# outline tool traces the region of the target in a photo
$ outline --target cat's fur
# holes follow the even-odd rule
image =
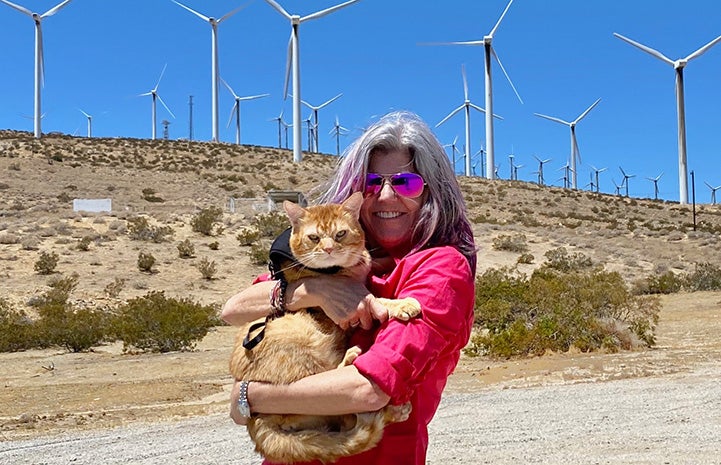
[[[293,312],[287,312],[281,317],[267,321],[263,340],[251,350],[244,349],[242,342],[251,324],[240,327],[230,362],[230,372],[236,379],[268,382],[276,384],[288,384],[307,376],[350,364],[360,353],[358,346],[347,350],[348,334],[335,324],[319,309],[309,309]],[[285,464],[318,460],[328,464],[341,457],[356,454],[372,448],[381,438],[385,424],[406,420],[410,412],[410,403],[400,406],[388,406],[375,412],[334,416],[282,415],[256,414],[249,419],[247,428],[258,452],[271,461]],[[300,265],[288,263],[282,268],[288,282],[319,273],[308,268],[343,267],[337,274],[364,280],[370,268],[370,256],[365,247],[364,233],[358,221],[359,212],[363,199],[362,194],[356,193],[340,205],[335,204],[321,205],[304,208],[287,201],[283,204],[292,224],[290,248]],[[420,314],[420,305],[414,298],[398,299],[379,299],[389,311],[389,317],[406,320]]]

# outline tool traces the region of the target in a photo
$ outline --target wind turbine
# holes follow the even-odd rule
[[[715,187],[714,187],[707,182],[704,183],[710,188],[711,192],[711,202],[714,206],[716,203],[716,191],[720,189],[721,189],[721,186]]]
[[[218,25],[232,16],[245,7],[245,5],[239,7],[223,16],[219,19],[203,15],[185,5],[180,3],[175,0],[170,0],[174,3],[199,17],[203,20],[209,23],[212,29],[211,52],[211,63],[212,115],[212,141],[219,142],[218,117],[218,82],[220,78],[219,74],[218,55]]]
[[[77,109],[87,118],[87,136],[88,138],[92,137],[92,116],[81,109]]]
[[[288,48],[284,89],[284,100],[288,96],[288,82],[292,70],[293,94],[293,158],[296,163],[302,161],[301,132],[302,127],[301,118],[301,105],[299,41],[299,27],[301,23],[324,16],[356,2],[360,0],[350,0],[343,3],[302,17],[298,15],[291,15],[279,4],[274,0],[264,0],[271,6],[290,21],[291,27],[291,33]]]
[[[564,171],[564,175],[562,179],[564,180],[564,188],[568,189],[570,185],[570,173],[571,169],[568,160],[565,165],[558,169]]]
[[[349,131],[348,129],[340,125],[339,120],[336,114],[335,123],[333,129],[328,134],[335,135],[336,139],[336,154],[340,156],[340,135],[346,135]]]
[[[162,99],[157,92],[158,87],[161,80],[167,67],[167,63],[163,68],[161,72],[160,76],[154,88],[149,91],[145,93],[139,94],[139,96],[152,96],[151,116],[152,122],[152,139],[155,140],[156,138],[156,99],[160,101],[161,103],[172,117],[175,118],[175,116]]]
[[[42,117],[41,108],[41,86],[44,85],[44,62],[42,32],[41,24],[42,20],[55,14],[61,9],[67,5],[71,0],[65,0],[44,13],[40,14],[32,12],[26,8],[6,0],[0,0],[10,7],[32,18],[35,24],[35,59],[34,82],[34,138],[41,138],[42,134],[41,127],[41,121]]]
[[[507,156],[509,157],[510,171],[510,175],[509,179],[512,180],[514,180],[514,155],[515,154],[511,153]]]
[[[544,185],[543,166],[543,165],[548,162],[552,160],[551,159],[547,159],[543,160],[534,155],[533,155],[535,159],[539,162],[538,177],[538,184],[540,185]]]
[[[629,195],[629,182],[628,182],[630,178],[635,177],[635,175],[627,175],[620,165],[619,168],[623,175],[624,179],[621,185],[621,186],[625,185],[626,193],[626,197],[630,196]]]
[[[663,172],[661,174],[654,178],[646,178],[654,183],[654,199],[658,201],[658,192],[659,194],[658,183],[659,179],[663,176]]]
[[[569,126],[571,138],[571,152],[570,157],[572,173],[572,185],[573,189],[577,189],[576,160],[580,163],[580,153],[578,147],[575,131],[576,125],[602,100],[599,98],[573,121],[569,122],[558,118],[537,113],[534,113],[534,115]]]
[[[501,22],[514,0],[510,0],[508,4],[490,33],[481,40],[467,41],[461,41],[445,43],[431,44],[434,45],[459,45],[484,46],[485,90],[485,120],[486,142],[486,166],[489,167],[487,174],[487,179],[495,179],[496,175],[495,170],[491,169],[495,166],[494,155],[494,142],[493,119],[494,115],[493,110],[492,84],[491,73],[491,56],[493,56],[507,79],[518,99],[523,104],[522,100],[500,60],[495,50],[492,46],[493,37]]]
[[[278,148],[281,148],[282,144],[281,143],[281,130],[283,123],[283,118],[282,120],[283,114],[283,110],[282,108],[280,114],[276,117],[269,120],[270,121],[277,121],[278,123]]]
[[[683,71],[688,62],[704,53],[721,40],[721,35],[684,58],[676,60],[672,60],[656,50],[632,40],[617,33],[612,33],[618,38],[673,66],[675,71],[675,86],[678,126],[679,199],[681,204],[688,204],[687,165],[685,115]]]
[[[314,106],[303,100],[300,102],[305,105],[313,111],[314,138],[314,151],[318,152],[319,150],[318,131],[319,133],[318,111],[322,108],[328,105],[339,98],[344,94],[340,93],[334,97],[318,106]]]
[[[606,171],[607,169],[606,167],[599,169],[591,165],[591,168],[594,170],[595,176],[596,191],[598,194],[599,190],[599,174],[602,172]]]
[[[235,101],[234,105],[231,110],[229,119],[227,125],[228,128],[235,113],[236,121],[236,145],[240,145],[241,135],[241,127],[240,123],[241,119],[240,114],[240,102],[245,101],[252,100],[265,97],[271,94],[261,94],[241,97],[237,95],[226,81],[220,78],[221,82],[223,83],[233,96]]]
[[[464,103],[455,109],[440,121],[436,126],[437,128],[457,113],[464,108],[465,112],[465,176],[471,176],[471,160],[470,137],[470,109],[472,108],[485,114],[485,110],[471,102],[468,96],[468,88],[466,74],[464,65],[462,65],[462,74],[464,90]]]
[[[449,147],[451,147],[452,151],[452,162],[454,173],[455,175],[456,163],[456,153],[461,154],[463,153],[458,149],[456,144],[458,139],[458,138],[457,134],[454,138],[453,142],[451,144],[447,144],[443,146],[444,148]]]

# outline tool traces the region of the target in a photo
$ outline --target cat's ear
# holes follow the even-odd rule
[[[298,223],[300,219],[304,217],[306,213],[306,210],[300,206],[287,200],[283,202],[283,206],[290,220],[292,225],[294,226]]]
[[[343,208],[350,212],[357,218],[359,217],[361,207],[364,199],[363,195],[360,191],[354,193],[342,203]]]

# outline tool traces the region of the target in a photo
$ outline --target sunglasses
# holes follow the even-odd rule
[[[377,195],[382,189],[387,180],[396,194],[408,198],[417,198],[422,194],[426,184],[424,180],[419,174],[406,172],[389,175],[382,175],[375,173],[367,173],[364,191],[365,196]]]

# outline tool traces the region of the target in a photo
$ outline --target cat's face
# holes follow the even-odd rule
[[[365,248],[365,239],[363,231],[358,220],[359,210],[362,203],[362,194],[357,193],[340,205],[335,204],[321,205],[304,208],[289,202],[284,203],[284,207],[291,221],[293,229],[290,239],[290,248],[297,260],[308,268],[325,268],[339,266],[345,268],[350,267],[358,263]]]

